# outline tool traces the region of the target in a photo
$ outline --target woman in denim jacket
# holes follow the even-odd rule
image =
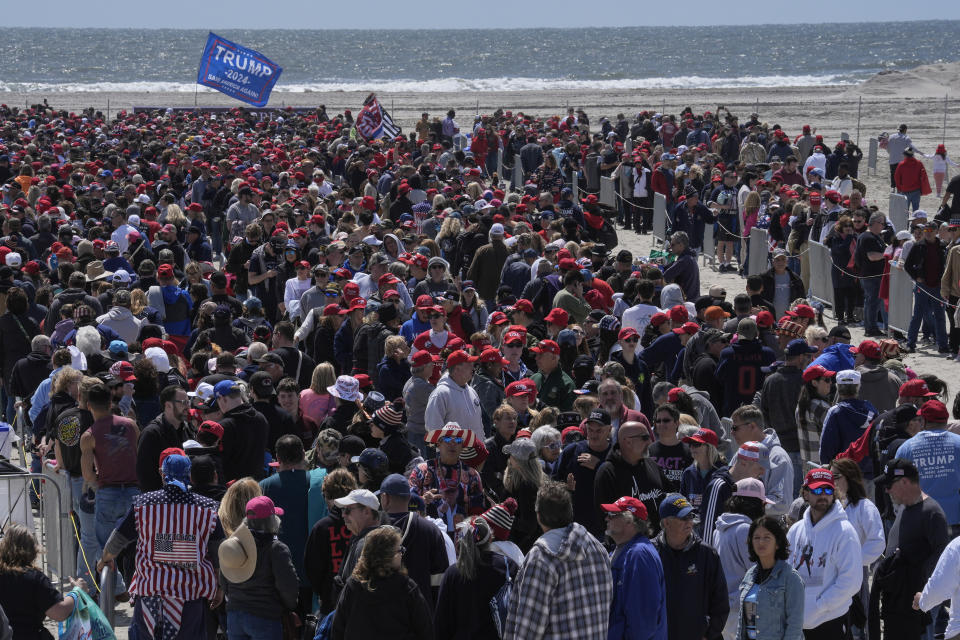
[[[750,527],[748,535],[749,556],[756,564],[749,568],[740,586],[740,607],[730,612],[738,617],[736,640],[801,640],[803,636],[804,596],[804,585],[800,576],[786,561],[789,554],[786,532],[775,518],[764,516],[754,521]]]

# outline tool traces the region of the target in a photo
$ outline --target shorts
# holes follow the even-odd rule
[[[736,222],[734,216],[729,214],[722,214],[717,217],[718,227],[715,236],[716,242],[725,241],[730,242],[738,240],[738,236],[735,232],[735,228]]]

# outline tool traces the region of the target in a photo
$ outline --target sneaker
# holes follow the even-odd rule
[[[903,348],[904,353],[912,354],[916,352],[916,347],[914,346],[907,345],[907,346]]]

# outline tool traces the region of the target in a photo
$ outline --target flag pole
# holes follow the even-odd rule
[[[942,139],[942,144],[945,144],[946,126],[947,121],[948,99],[948,94],[945,94],[944,105],[944,121]]]
[[[862,108],[862,94],[859,98],[858,110],[857,131],[857,136],[856,143],[859,147],[859,139],[861,122]]]

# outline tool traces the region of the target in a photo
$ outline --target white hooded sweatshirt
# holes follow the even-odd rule
[[[789,563],[800,575],[805,584],[804,629],[813,629],[825,622],[844,616],[850,607],[852,596],[860,590],[863,576],[861,560],[861,548],[857,532],[850,523],[840,503],[836,500],[832,507],[815,526],[812,521],[810,508],[806,510],[802,519],[794,524],[788,532],[790,551]]]

